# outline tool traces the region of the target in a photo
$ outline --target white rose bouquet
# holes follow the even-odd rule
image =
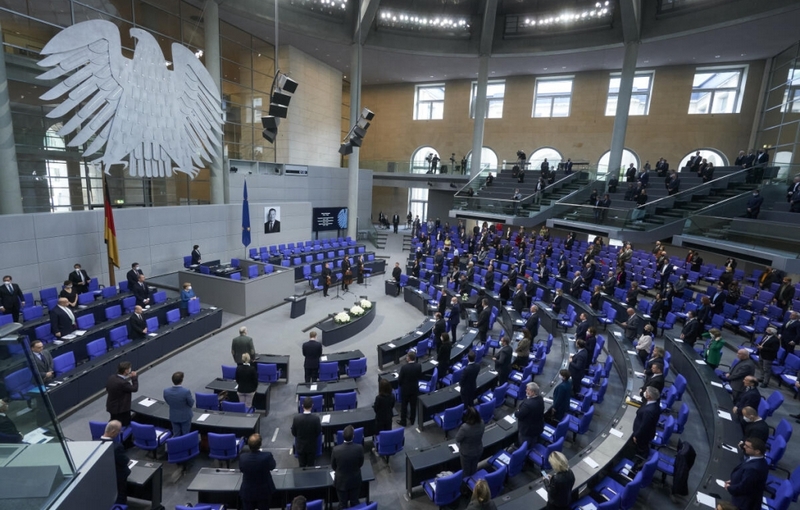
[[[357,305],[356,305],[352,307],[351,307],[349,313],[350,311],[350,315],[357,317],[363,315],[364,315],[365,312],[363,308]]]
[[[365,310],[372,308],[372,304],[371,301],[363,299],[360,302],[360,306]]]
[[[343,324],[349,322],[350,322],[351,318],[346,312],[342,312],[337,314],[334,318],[334,322],[338,324]]]

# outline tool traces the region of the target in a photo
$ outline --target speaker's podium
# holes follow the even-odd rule
[[[385,280],[385,295],[397,296],[399,292],[399,283],[394,280]]]
[[[291,304],[290,318],[294,319],[301,316],[305,314],[306,308],[306,296],[293,296],[285,299],[285,301],[290,302]]]

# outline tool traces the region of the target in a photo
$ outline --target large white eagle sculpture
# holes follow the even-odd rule
[[[133,28],[129,33],[137,42],[132,60],[122,56],[118,27],[109,21],[93,20],[72,25],[53,37],[41,52],[48,56],[37,64],[50,70],[38,77],[42,80],[64,79],[40,97],[43,101],[51,101],[67,95],[63,102],[47,114],[48,118],[59,119],[73,112],[58,133],[62,137],[78,131],[68,144],[71,148],[90,142],[82,155],[87,158],[102,152],[102,156],[94,160],[107,174],[112,164],[129,165],[130,176],[149,177],[170,177],[173,170],[185,173],[193,178],[213,155],[219,157],[223,120],[219,91],[206,69],[189,49],[176,43],[171,45],[173,70],[167,68],[165,58],[155,38],[144,30]]]

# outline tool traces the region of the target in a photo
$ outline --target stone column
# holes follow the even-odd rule
[[[22,198],[17,160],[8,86],[5,57],[5,53],[0,47],[0,183],[0,214],[23,214]],[[2,39],[2,27],[0,27],[0,42]]]

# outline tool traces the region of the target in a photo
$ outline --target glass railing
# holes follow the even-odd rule
[[[800,226],[782,223],[775,223],[748,221],[738,221],[734,218],[702,215],[696,215],[686,219],[683,234],[732,242],[742,245],[755,250],[762,250],[766,247],[794,254],[796,258],[800,258]]]
[[[2,486],[3,496],[6,500],[20,499],[24,508],[26,498],[31,498],[32,507],[47,508],[74,478],[75,467],[47,392],[49,386],[40,374],[34,359],[35,354],[29,345],[27,336],[16,334],[22,326],[12,323],[0,327],[0,378],[4,383],[0,411],[4,416],[3,430],[0,434],[0,466],[6,474],[15,472],[13,468],[25,469],[26,476],[41,477],[38,487],[45,492],[35,491],[35,496],[31,496],[26,484],[16,484],[10,481]],[[52,350],[55,344],[47,344]],[[52,373],[45,375],[52,379]]]
[[[427,164],[417,165],[412,166],[411,162],[407,161],[375,160],[359,160],[359,167],[363,169],[368,169],[374,172],[386,173],[413,174],[427,174],[429,168]],[[459,160],[454,166],[450,161],[440,161],[435,175],[443,175],[466,176],[470,173],[464,170]],[[493,168],[492,172],[497,172]]]
[[[602,208],[590,205],[562,204],[561,203],[553,205],[552,219],[561,220],[572,222],[592,223],[622,229],[628,227],[638,222],[643,222],[647,217],[646,212],[640,209],[636,209]]]

